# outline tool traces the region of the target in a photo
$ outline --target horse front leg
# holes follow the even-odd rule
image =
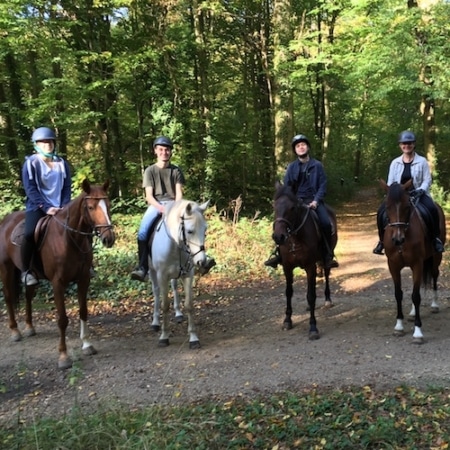
[[[24,336],[27,337],[35,336],[36,332],[33,324],[32,315],[32,303],[37,287],[36,285],[30,286],[25,287],[26,311],[25,320],[26,326],[25,324],[25,329],[23,332]]]
[[[196,333],[196,329],[194,316],[193,297],[193,291],[192,287],[193,281],[193,270],[191,275],[184,278],[183,281],[183,287],[185,295],[185,309],[187,317],[188,324],[189,344],[190,349],[197,349],[201,347],[199,339]]]
[[[68,324],[68,318],[66,313],[65,302],[65,286],[61,286],[58,281],[53,281],[53,290],[55,303],[57,311],[58,319],[58,324],[60,336],[59,347],[58,345],[59,354],[58,367],[61,369],[67,369],[72,367],[72,362],[71,358],[67,355],[66,336],[66,331]]]
[[[420,290],[422,279],[423,271],[421,266],[413,269],[413,281],[412,302],[414,306],[415,310],[415,315],[413,339],[413,343],[420,344],[424,343],[424,338],[421,330],[422,324],[420,316],[420,311],[421,297]]]
[[[169,326],[169,308],[170,308],[168,292],[169,290],[169,284],[167,279],[165,280],[158,276],[157,284],[158,284],[160,291],[160,296],[162,304],[162,321],[161,334],[159,338],[158,347],[167,347],[169,344],[169,337],[170,333]],[[156,309],[156,301],[155,303],[155,311]]]
[[[403,322],[404,318],[402,308],[403,293],[401,283],[401,271],[393,268],[389,267],[394,286],[394,293],[396,301],[397,309],[396,324],[394,328],[394,336],[404,336],[404,327]]]
[[[293,269],[284,268],[283,267],[286,281],[285,295],[286,297],[286,304],[285,317],[282,328],[284,330],[288,330],[292,329],[293,325],[292,320],[292,307],[293,285]]]
[[[177,289],[177,280],[175,279],[171,279],[171,287],[173,294],[174,301],[175,319],[176,323],[182,323],[183,319],[184,319],[183,314],[181,310],[181,298]]]
[[[77,291],[79,308],[80,328],[80,339],[82,343],[82,350],[83,354],[89,356],[97,354],[97,350],[94,347],[89,340],[88,314],[87,301],[87,295],[90,282],[89,274],[87,275],[82,282],[80,280],[78,283],[78,289]]]
[[[315,265],[307,269],[307,299],[310,313],[310,317],[309,324],[310,325],[309,332],[309,340],[316,340],[320,338],[320,335],[317,327],[315,315],[316,295],[316,269]]]

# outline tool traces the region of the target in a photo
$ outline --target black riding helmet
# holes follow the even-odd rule
[[[302,134],[297,134],[299,135],[294,136],[292,140],[292,149],[295,154],[295,146],[300,142],[305,142],[307,145],[309,150],[311,149],[311,145],[310,142],[306,136]]]
[[[173,148],[173,144],[171,140],[167,137],[163,136],[160,136],[155,139],[153,143],[153,148],[154,148],[158,145],[168,147],[171,149]]]
[[[398,137],[398,143],[405,143],[414,142],[416,141],[416,137],[414,133],[408,130],[405,130],[400,133]]]

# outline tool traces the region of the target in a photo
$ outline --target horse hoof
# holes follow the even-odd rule
[[[189,348],[192,349],[197,349],[201,348],[200,342],[198,341],[193,341],[189,342]]]
[[[91,345],[87,347],[82,349],[83,354],[86,356],[91,356],[97,354],[97,350]]]
[[[160,339],[158,343],[158,347],[168,347],[169,345],[169,339]]]
[[[282,329],[285,330],[291,330],[293,327],[292,322],[285,321],[283,324]]]
[[[64,370],[68,369],[72,367],[72,362],[70,358],[63,358],[65,359],[60,359],[58,362],[58,368],[62,370]]]
[[[415,320],[415,316],[413,315],[411,316],[407,316],[407,321],[410,322],[414,322]]]
[[[178,316],[177,317],[176,315],[175,320],[177,324],[181,324],[183,322],[184,318],[184,316],[182,315]]]
[[[18,342],[22,340],[22,336],[20,332],[17,330],[13,330],[11,334],[10,339],[12,342]]]
[[[393,336],[394,335],[396,337],[401,337],[405,335],[405,332],[402,330],[394,330]]]
[[[413,337],[413,344],[420,345],[422,345],[424,343],[424,339],[422,337],[416,338]]]
[[[324,305],[324,309],[327,310],[333,307],[334,305],[332,301],[326,301]]]
[[[35,331],[34,327],[30,327],[32,328],[26,328],[23,333],[25,337],[31,337],[36,335],[36,331]]]
[[[320,337],[320,335],[318,331],[313,331],[315,332],[310,332],[309,335],[309,340],[318,340]]]
[[[439,307],[431,307],[431,313],[435,313],[433,314],[439,313]]]
[[[160,326],[158,325],[151,325],[151,329],[155,332],[159,332],[160,330]]]

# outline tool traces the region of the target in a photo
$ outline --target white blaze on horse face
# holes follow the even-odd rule
[[[100,199],[102,200],[99,200],[99,207],[101,208],[104,213],[106,219],[106,223],[109,225],[111,225],[111,221],[108,212],[108,210],[106,202],[104,199]]]

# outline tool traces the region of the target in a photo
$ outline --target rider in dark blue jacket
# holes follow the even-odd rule
[[[307,205],[316,212],[319,219],[320,226],[325,240],[324,251],[325,267],[329,268],[338,267],[338,263],[334,258],[331,243],[332,227],[328,213],[324,203],[324,198],[326,194],[327,178],[322,163],[309,156],[311,146],[309,141],[305,135],[295,135],[292,141],[292,149],[297,159],[288,165],[284,178],[284,184],[291,187],[298,197]],[[275,268],[281,261],[281,257],[277,248],[274,255],[265,262],[265,265]]]

